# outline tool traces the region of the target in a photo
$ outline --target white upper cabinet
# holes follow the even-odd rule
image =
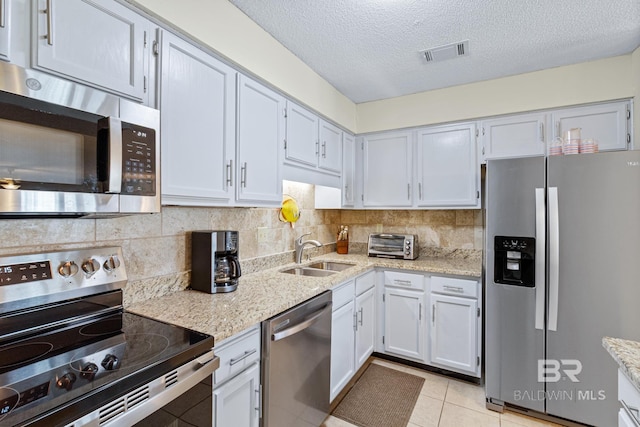
[[[151,36],[155,29],[151,22],[114,0],[37,0],[37,5],[33,11],[36,17],[34,44],[33,67],[37,68],[129,97],[139,101],[147,102],[148,94],[147,76],[150,54]]]
[[[620,150],[625,150],[631,145],[631,127],[630,123],[631,117],[630,102],[616,102],[552,111],[552,122],[554,126],[554,137],[563,136],[565,132],[573,128],[581,128],[581,135],[582,139],[592,138],[596,140],[599,146],[599,151]]]
[[[340,174],[342,167],[342,132],[339,128],[320,118],[312,112],[291,101],[287,101],[285,159],[285,163],[323,172],[328,172],[334,174]]]
[[[412,201],[411,187],[412,181],[412,163],[411,159],[413,143],[412,132],[388,132],[366,136],[362,139],[364,144],[363,155],[363,207],[412,207]]]
[[[290,101],[287,101],[286,141],[285,156],[286,160],[300,163],[314,167],[318,165],[319,144],[318,134],[319,130],[319,119],[315,114],[300,106]]]
[[[11,0],[0,0],[0,60],[8,61],[10,57],[9,53],[9,49],[10,31],[9,31],[11,11]]]
[[[481,121],[481,135],[483,160],[502,158],[534,156],[545,154],[545,127],[546,113],[532,113],[492,119]]]
[[[474,122],[451,126],[437,126],[425,128],[418,130],[416,142],[417,149],[416,196],[416,207],[456,207],[479,208],[480,204],[479,190],[480,180],[480,167],[477,159],[476,138],[476,128]]]
[[[162,185],[162,204],[198,205],[203,206],[227,204],[234,199],[235,137],[236,71],[189,43],[168,32],[162,34],[161,92],[160,103],[161,115]]]
[[[261,205],[280,206],[282,199],[282,171],[281,167],[282,159],[281,154],[284,141],[284,113],[285,101],[283,97],[253,80],[243,75],[239,75],[238,82],[237,125],[237,172],[236,177],[237,201],[254,205]]]
[[[318,165],[319,168],[332,172],[341,173],[342,167],[342,146],[343,132],[337,127],[326,121],[321,119],[319,126],[319,142]]]
[[[344,132],[343,137],[343,149],[342,184],[342,206],[351,207],[355,206],[356,164],[356,144],[355,137]]]

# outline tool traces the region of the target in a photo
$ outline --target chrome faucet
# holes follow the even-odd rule
[[[302,261],[302,257],[303,249],[308,245],[312,245],[316,247],[320,247],[323,245],[319,241],[315,240],[311,240],[303,241],[303,237],[311,235],[311,233],[306,233],[301,236],[295,240],[295,251],[296,261],[299,265]]]

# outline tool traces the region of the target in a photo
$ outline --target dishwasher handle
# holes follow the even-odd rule
[[[312,326],[327,310],[331,310],[332,302],[329,302],[321,308],[308,317],[303,321],[288,328],[279,332],[272,334],[271,340],[275,342],[288,337],[304,330]]]

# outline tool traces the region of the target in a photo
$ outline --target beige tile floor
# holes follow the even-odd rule
[[[390,368],[395,369],[425,378],[423,388],[414,408],[408,427],[521,427],[558,426],[560,425],[509,412],[501,414],[485,409],[485,395],[483,387],[384,360],[376,359],[372,362]],[[321,427],[354,427],[352,424],[330,415]]]

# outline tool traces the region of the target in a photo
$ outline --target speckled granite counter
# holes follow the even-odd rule
[[[608,337],[603,337],[603,345],[619,365],[621,369],[640,392],[640,342]]]
[[[480,257],[447,257],[437,258],[423,257],[410,261],[374,258],[356,254],[340,255],[333,253],[311,259],[313,262],[321,260],[353,263],[356,266],[326,277],[297,276],[279,271],[297,264],[289,264],[241,276],[237,291],[225,294],[209,294],[188,290],[174,293],[128,306],[126,310],[142,315],[212,335],[217,343],[256,324],[288,309],[331,288],[336,285],[376,267],[422,271],[438,274],[481,277],[482,263]]]

